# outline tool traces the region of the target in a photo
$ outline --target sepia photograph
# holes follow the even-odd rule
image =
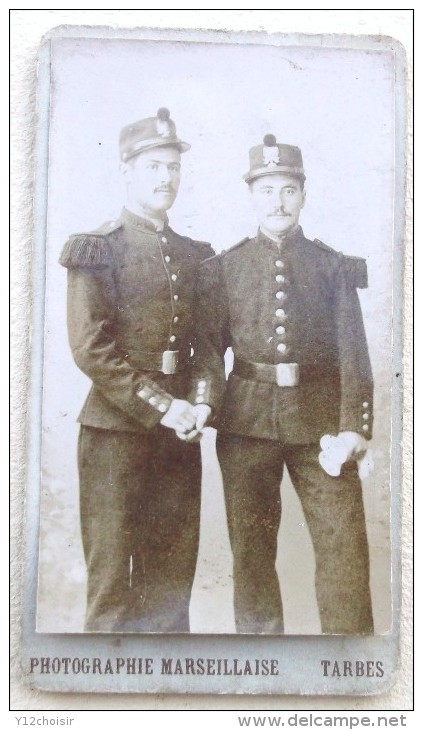
[[[361,692],[380,692],[393,677],[397,660],[399,586],[400,402],[399,384],[402,241],[404,218],[404,56],[393,38],[374,41],[341,36],[127,32],[69,27],[52,31],[43,43],[39,59],[37,168],[39,213],[38,230],[42,311],[40,326],[40,399],[39,484],[32,484],[36,540],[28,602],[28,671],[32,680],[53,689],[104,691],[119,687],[119,665],[136,656],[146,691],[224,691],[240,676],[236,692]],[[110,645],[126,647],[118,658],[110,659]],[[342,688],[329,685],[332,677],[342,677]],[[135,692],[129,675],[122,689]],[[75,658],[62,659],[73,645]],[[302,680],[309,666],[310,686]]]

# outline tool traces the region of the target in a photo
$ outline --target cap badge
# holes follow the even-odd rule
[[[157,131],[158,134],[163,137],[169,137],[170,135],[170,129],[168,121],[163,121],[159,119],[158,119],[156,123],[156,127]]]
[[[264,165],[272,168],[277,167],[280,161],[279,152],[279,148],[276,146],[263,146],[263,161]]]

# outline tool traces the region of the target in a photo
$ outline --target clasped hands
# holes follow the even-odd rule
[[[160,422],[164,426],[175,430],[177,437],[188,442],[197,441],[201,438],[202,430],[206,424],[211,414],[211,410],[210,406],[203,404],[191,405],[188,401],[174,398],[168,410],[163,417]]]

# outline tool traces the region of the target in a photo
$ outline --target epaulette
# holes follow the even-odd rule
[[[329,246],[318,239],[314,239],[313,243],[315,243],[320,249],[338,256],[342,254]]]
[[[348,280],[351,286],[363,289],[368,287],[367,263],[364,258],[347,255],[343,255],[342,266]]]
[[[192,245],[198,244],[209,245],[207,242],[199,241],[185,235],[183,235],[175,231],[169,226],[168,230],[178,239]]]
[[[212,248],[210,243],[209,242],[201,241],[189,238],[190,237],[185,237],[185,240],[187,240],[192,244],[195,246],[206,248]]]
[[[122,224],[117,221],[111,221],[104,224],[90,233],[81,233],[70,236],[63,249],[58,262],[65,267],[70,268],[83,266],[94,267],[109,266],[112,262],[112,253],[107,237],[120,228]]]
[[[214,255],[214,250],[210,243],[208,242],[195,240],[188,237],[184,237],[184,240],[188,241],[192,245],[194,249],[196,254],[203,258],[205,254],[207,259]]]
[[[209,242],[197,240],[192,238],[188,236],[184,236],[176,232],[172,229],[170,229],[175,236],[182,241],[192,246],[197,253],[203,253],[204,248],[208,248],[214,250]]]
[[[247,236],[229,249],[221,251],[220,256],[225,256],[231,253],[243,245],[251,240],[250,237]]]
[[[318,239],[314,239],[314,243],[321,249],[333,254],[338,257],[338,260],[351,286],[358,288],[367,288],[368,284],[367,269],[367,264],[364,258],[354,256],[346,255],[328,246]]]

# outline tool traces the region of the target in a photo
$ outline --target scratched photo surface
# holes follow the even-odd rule
[[[299,220],[305,235],[349,256],[362,257],[367,261],[368,288],[358,290],[374,379],[373,472],[362,481],[370,559],[370,578],[375,634],[391,632],[391,490],[399,487],[390,484],[391,414],[392,269],[394,201],[394,69],[389,52],[371,53],[358,49],[218,43],[63,38],[52,41],[48,178],[45,322],[42,419],[42,466],[37,617],[38,633],[78,633],[84,631],[86,572],[80,530],[77,461],[78,417],[91,383],[75,365],[68,342],[66,315],[66,271],[57,261],[70,234],[93,231],[105,222],[119,218],[125,195],[119,168],[119,132],[127,124],[154,115],[161,106],[169,109],[180,138],[190,143],[192,149],[182,156],[181,181],[178,197],[169,212],[170,225],[179,234],[210,243],[216,253],[227,250],[246,237],[256,236],[257,224],[244,176],[249,167],[248,151],[270,133],[280,142],[301,148],[306,174],[306,202]],[[216,431],[210,427],[201,441],[203,464],[200,545],[190,608],[190,632],[198,634],[232,634],[236,632],[233,602],[233,563],[228,533],[221,475],[215,449]],[[281,486],[282,512],[276,564],[283,602],[285,633],[318,635],[321,631],[315,588],[315,559],[307,523],[286,469]]]

